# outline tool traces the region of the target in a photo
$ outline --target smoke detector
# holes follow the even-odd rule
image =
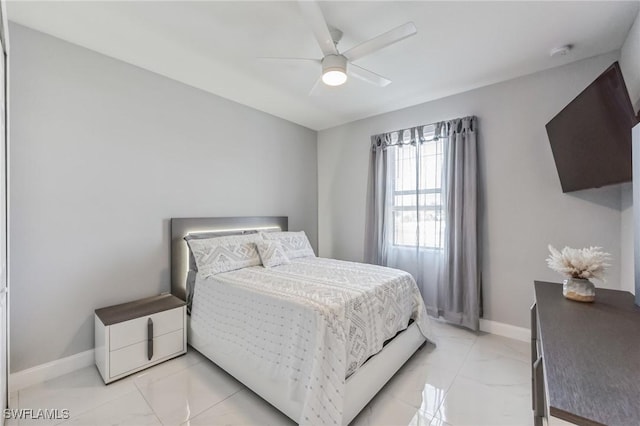
[[[550,50],[549,55],[552,57],[560,56],[564,56],[568,54],[572,49],[573,45],[569,44],[561,46],[557,47],[556,47]]]

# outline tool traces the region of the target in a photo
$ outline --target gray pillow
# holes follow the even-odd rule
[[[190,233],[183,238],[185,240],[189,249],[188,271],[186,281],[187,306],[190,313],[193,296],[196,276],[198,270],[194,255],[189,245],[189,241],[236,235],[243,235],[256,234],[259,232],[254,230],[241,231],[243,232],[231,231],[226,231]]]
[[[260,233],[265,240],[274,240],[280,242],[285,253],[288,258],[292,259],[308,257],[316,257],[312,248],[304,231],[293,232],[289,231],[285,231],[281,232],[266,232]]]

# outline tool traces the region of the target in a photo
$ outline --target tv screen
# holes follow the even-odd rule
[[[546,125],[546,127],[563,192],[567,192],[631,181],[632,173],[631,129],[637,122],[618,62],[615,62]]]

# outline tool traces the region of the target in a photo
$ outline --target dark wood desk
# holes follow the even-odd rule
[[[640,308],[634,305],[634,296],[629,292],[597,288],[595,303],[584,303],[568,300],[562,297],[562,284],[535,281],[535,303],[532,309],[532,360],[536,366],[533,371],[535,385],[533,389],[535,424],[542,423],[541,419],[546,418],[549,424],[566,424],[561,420],[580,425],[640,425]]]

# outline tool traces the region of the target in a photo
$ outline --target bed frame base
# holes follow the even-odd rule
[[[427,341],[418,328],[416,323],[412,323],[407,329],[399,334],[377,354],[371,358],[346,380],[345,400],[343,412],[343,424],[347,426],[356,416],[413,354]],[[291,419],[298,423],[302,409],[301,401],[295,401],[279,390],[287,387],[286,383],[272,378],[258,369],[247,368],[246,362],[240,362],[235,358],[218,350],[218,346],[194,332],[189,319],[188,332],[188,340],[190,345],[245,385]]]

